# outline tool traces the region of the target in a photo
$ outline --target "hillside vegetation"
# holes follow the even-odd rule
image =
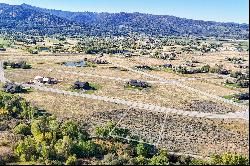
[[[43,9],[24,4],[20,5],[12,5],[0,4],[0,23],[2,32],[23,32],[31,34],[43,35],[48,34],[55,34],[57,33],[69,35],[77,35],[81,34],[97,36],[117,35],[116,36],[122,35],[126,36],[132,33],[149,35],[154,36],[204,36],[243,39],[247,39],[249,35],[249,28],[247,24],[225,23],[206,21],[188,19],[165,15],[157,15],[137,13],[104,13],[82,12],[71,12],[56,10]]]
[[[167,165],[171,164],[178,165],[182,164],[187,165],[206,165],[210,164],[229,165],[247,165],[249,162],[247,158],[241,155],[230,153],[226,153],[222,155],[213,155],[210,160],[205,160],[195,159],[190,157],[169,155],[167,151],[145,143],[140,143],[132,141],[125,141],[122,139],[113,138],[108,134],[111,130],[120,136],[132,137],[129,130],[122,128],[117,128],[115,123],[109,122],[104,126],[100,126],[95,128],[96,137],[91,137],[81,124],[70,120],[60,120],[53,116],[31,105],[21,98],[17,96],[0,92],[0,118],[1,130],[7,132],[9,136],[12,135],[18,142],[13,141],[8,142],[4,142],[5,139],[1,140],[0,149],[8,149],[8,147],[12,147],[12,152],[8,154],[0,151],[0,164],[6,164],[11,162],[13,164],[34,164],[59,165],[64,164],[68,165],[83,164],[108,165],[122,165],[126,164],[133,165]]]

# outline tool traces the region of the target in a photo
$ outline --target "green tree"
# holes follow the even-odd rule
[[[201,67],[201,71],[204,73],[208,73],[210,69],[210,66],[208,65],[203,66]]]
[[[67,165],[76,165],[76,161],[77,159],[75,155],[71,156],[69,156],[65,163]]]
[[[47,141],[45,142],[50,143],[53,138],[53,133],[51,131],[49,123],[50,121],[49,117],[43,116],[37,119],[32,121],[31,126],[31,132],[38,143],[42,142],[43,141]]]
[[[106,165],[125,165],[128,161],[128,159],[126,157],[122,156],[117,156],[116,154],[110,153],[106,155],[105,155],[103,160],[102,160],[101,164]]]
[[[13,130],[15,134],[21,134],[26,136],[31,134],[31,130],[29,125],[22,123],[18,124],[20,125],[15,126],[15,128]]]
[[[138,156],[150,157],[154,152],[154,146],[148,144],[142,143],[138,143],[140,144],[137,144],[136,148],[136,152]]]
[[[74,139],[78,137],[78,128],[76,123],[72,121],[67,121],[63,123],[61,127],[62,135],[64,136],[68,136],[72,139]]]
[[[24,140],[19,141],[15,149],[14,148],[14,153],[19,157],[21,161],[35,161],[38,157],[36,149],[36,143],[34,139],[32,137],[28,136],[29,137],[24,138]]]
[[[148,163],[148,159],[141,155],[140,155],[135,158],[136,160],[136,165],[147,165]]]
[[[60,133],[60,125],[58,121],[55,117],[51,116],[53,117],[50,117],[49,122],[49,128],[52,134],[52,137],[55,142],[56,140],[58,135],[59,137]]]
[[[146,148],[145,149],[145,144],[141,143],[139,143],[136,148],[137,155],[140,156],[144,156],[144,157],[148,155],[148,152]]]
[[[58,140],[54,147],[55,147],[55,148],[57,155],[66,159],[67,158],[71,155],[71,152],[74,145],[72,139],[68,136],[64,136],[63,139]]]
[[[248,165],[249,163],[249,159],[246,157],[242,155],[234,153],[225,153],[221,155],[213,155],[211,158],[210,163],[216,165]]]
[[[89,140],[90,141],[80,141],[75,145],[74,146],[72,152],[78,156],[79,157],[92,157],[97,156],[102,153],[102,149],[100,145],[95,144],[94,142]]]
[[[107,122],[106,126],[102,127],[97,127],[96,126],[95,133],[98,137],[106,138],[105,139],[109,138],[109,134],[113,129],[114,131],[114,126],[115,128],[116,124],[110,121],[108,122]]]
[[[47,159],[49,159],[50,153],[50,148],[44,140],[43,142],[41,142],[38,146],[39,152],[41,156],[44,160]]]
[[[25,100],[21,100],[20,103],[20,104],[22,111],[20,115],[22,118],[28,118],[30,122],[33,118],[34,120],[34,118],[38,111],[39,110],[35,107],[30,106]]]
[[[77,140],[83,140],[85,141],[89,139],[89,135],[85,130],[80,127],[79,126],[79,125],[72,121],[67,121],[63,123],[61,127],[61,131],[63,136],[68,136],[72,139],[75,140],[79,139]]]
[[[160,154],[158,155],[153,156],[150,160],[149,165],[169,165],[168,156],[168,154],[166,150],[161,150]]]

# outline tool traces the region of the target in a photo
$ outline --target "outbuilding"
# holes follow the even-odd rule
[[[76,81],[74,84],[73,88],[76,89],[92,90],[95,90],[90,86],[89,82],[84,82]]]
[[[131,81],[127,82],[128,85],[136,87],[140,87],[145,88],[150,87],[148,83],[146,82],[135,80],[129,80]]]
[[[164,64],[163,67],[168,68],[172,68],[174,66],[171,64]]]
[[[6,49],[1,47],[0,50],[1,51],[6,51]]]

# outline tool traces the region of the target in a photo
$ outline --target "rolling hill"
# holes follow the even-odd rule
[[[21,32],[34,34],[55,34],[57,33],[69,35],[74,35],[81,34],[98,36],[107,35],[128,35],[131,33],[159,36],[167,36],[171,35],[178,36],[206,36],[228,38],[247,39],[249,35],[249,24],[226,23],[188,19],[165,15],[157,15],[138,13],[105,13],[83,12],[72,12],[40,8],[28,5],[27,4],[17,5],[0,4],[0,23],[2,32]]]

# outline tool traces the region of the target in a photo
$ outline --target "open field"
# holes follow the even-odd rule
[[[107,68],[109,67],[100,66],[92,68],[92,67],[77,68],[71,67],[66,67],[56,64],[51,64],[49,60],[46,62],[35,64],[31,61],[27,61],[33,65],[33,69],[7,69],[5,73],[6,78],[12,81],[17,82],[27,82],[34,79],[38,75],[40,76],[53,77],[63,81],[62,82],[54,85],[48,85],[54,88],[65,90],[71,90],[70,87],[78,80],[82,81],[86,81],[100,85],[102,87],[93,93],[96,95],[114,97],[130,100],[139,101],[152,104],[179,109],[185,109],[188,104],[192,104],[193,101],[203,101],[209,103],[209,98],[205,96],[199,96],[193,92],[187,91],[176,86],[175,85],[167,84],[164,85],[155,83],[151,85],[153,87],[143,90],[131,90],[124,88],[125,82],[121,81],[98,78],[94,77],[77,75],[78,74],[65,73],[65,71],[96,75],[113,77],[117,77],[124,79],[135,79],[144,80],[151,81],[149,80],[155,81],[155,79],[145,77],[137,74],[130,71],[121,71]],[[231,90],[227,88],[220,86],[216,86],[212,84],[204,83],[196,81],[192,82],[188,81],[187,84],[192,86],[199,90],[208,92],[215,95],[222,96],[229,94],[236,93],[236,91]],[[221,108],[217,107],[217,109],[210,109],[211,112],[216,112],[220,113],[240,110],[237,107],[215,101],[214,101],[217,105],[221,105]],[[49,68],[46,66],[52,66]],[[175,77],[170,79],[176,79]],[[198,110],[202,112],[204,110]],[[201,85],[197,84],[200,83]]]
[[[197,154],[210,155],[215,152],[221,153],[221,152],[226,150],[231,151],[236,151],[240,153],[248,153],[248,147],[247,149],[248,142],[247,135],[249,131],[247,123],[240,121],[231,121],[215,120],[191,118],[181,116],[171,115],[165,115],[161,113],[157,113],[149,112],[146,114],[140,110],[134,111],[127,110],[124,114],[127,114],[119,124],[119,126],[128,128],[132,130],[135,134],[146,140],[144,141],[154,144],[158,143],[160,147],[161,146],[165,147],[171,151],[178,152],[193,154]],[[238,130],[234,123],[239,123]]]
[[[245,59],[244,63],[247,64],[250,60],[245,52],[241,53],[233,51],[223,51],[201,55],[197,54],[181,54],[174,60],[165,60],[153,58],[149,56],[140,56],[124,57],[116,55],[105,55],[99,58],[99,55],[79,54],[41,53],[34,55],[27,53],[8,51],[0,54],[0,60],[14,62],[25,61],[33,67],[30,69],[14,69],[8,68],[4,70],[5,77],[12,82],[25,83],[33,80],[36,76],[51,77],[61,80],[58,84],[50,85],[42,85],[51,88],[66,91],[73,91],[72,86],[76,81],[80,81],[92,83],[98,86],[97,90],[91,92],[93,95],[119,99],[123,100],[155,105],[156,106],[197,113],[209,113],[222,115],[229,113],[243,112],[249,107],[240,103],[233,104],[229,102],[218,100],[189,89],[184,87],[186,86],[219,98],[230,95],[249,92],[247,88],[232,88],[225,86],[224,82],[231,76],[212,73],[182,74],[174,72],[170,70],[162,70],[159,66],[170,63],[175,66],[182,65],[188,60],[196,59],[198,62],[196,68],[206,65],[214,66],[219,63],[225,68],[232,71],[238,71],[234,64],[224,59],[227,57],[236,57]],[[248,136],[249,130],[247,124],[249,120],[237,119],[212,119],[173,114],[175,113],[153,112],[148,110],[132,109],[126,105],[62,94],[48,92],[32,89],[29,93],[19,94],[32,103],[63,119],[75,119],[84,122],[89,131],[93,133],[94,126],[98,125],[102,125],[111,120],[115,122],[119,122],[118,126],[129,129],[134,135],[138,135],[142,140],[155,145],[166,148],[170,151],[208,156],[215,152],[219,153],[230,151],[246,154],[248,153]],[[108,60],[109,64],[94,65],[96,67],[67,67],[60,64],[63,62],[81,61],[85,58],[92,59],[96,58]],[[152,86],[142,90],[132,88],[129,89],[124,87],[125,83],[131,79],[140,80],[148,82]],[[157,68],[153,70],[140,70],[146,74],[141,74],[135,67],[142,65]],[[45,41],[49,45],[59,41]],[[124,67],[114,68],[117,64]],[[173,83],[165,82],[161,80],[173,81]],[[79,94],[88,92],[77,91]],[[180,87],[178,84],[185,85]],[[178,81],[177,85],[174,81]]]

